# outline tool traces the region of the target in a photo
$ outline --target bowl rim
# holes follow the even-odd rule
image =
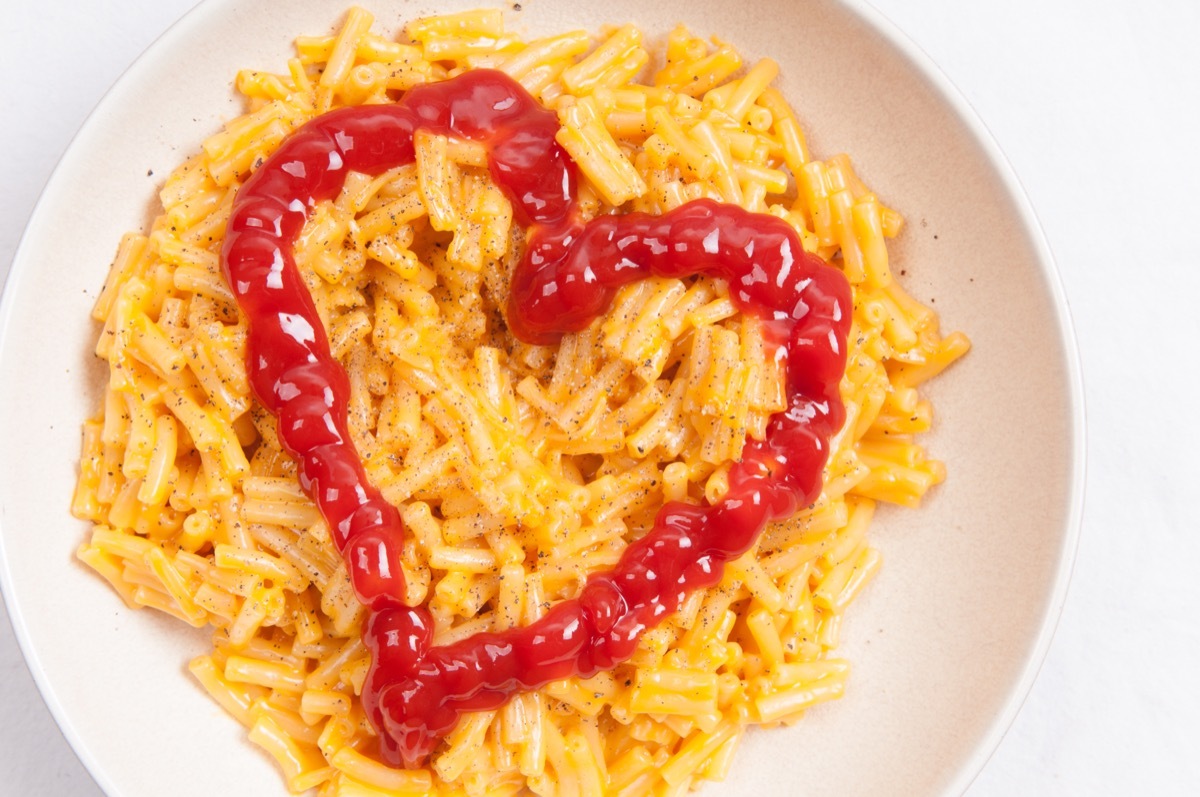
[[[1069,464],[1065,519],[1050,597],[1044,605],[1034,641],[1004,703],[973,750],[945,789],[945,794],[964,794],[999,748],[1023,707],[1045,662],[1066,603],[1082,533],[1087,465],[1086,413],[1083,369],[1068,298],[1051,246],[1027,192],[1010,160],[976,109],[931,56],[913,38],[866,0],[835,0],[882,35],[921,72],[958,116],[987,156],[1012,200],[1037,255],[1037,263],[1050,297],[1062,347],[1069,425]]]
[[[1082,530],[1086,476],[1086,416],[1083,371],[1067,295],[1050,245],[1025,189],[999,143],[970,102],[929,54],[895,23],[866,0],[824,0],[851,13],[905,57],[956,115],[985,154],[1012,202],[1036,255],[1037,265],[1050,298],[1063,356],[1066,409],[1069,415],[1067,447],[1069,463],[1063,529],[1049,598],[1043,606],[1034,640],[1000,710],[994,716],[968,757],[959,763],[955,775],[942,790],[945,795],[964,794],[986,766],[1015,722],[1044,664],[1067,599]],[[192,28],[225,11],[237,0],[202,0],[172,23],[127,66],[91,109],[56,163],[31,210],[0,293],[0,353],[8,343],[18,288],[28,270],[24,253],[47,203],[61,190],[59,186],[81,144],[92,135],[106,109],[150,63],[166,55],[185,39]],[[43,667],[12,585],[12,575],[0,516],[0,588],[17,643],[41,697],[72,750],[104,793],[119,794],[107,771],[80,734]]]
[[[17,334],[12,328],[17,295],[21,284],[32,269],[25,253],[46,208],[61,191],[60,185],[84,142],[95,135],[107,108],[123,93],[129,91],[136,74],[146,69],[151,62],[166,55],[185,38],[189,29],[223,7],[228,0],[202,0],[174,21],[122,70],[119,76],[103,93],[72,137],[50,173],[30,213],[12,259],[8,273],[0,293],[0,358]],[[11,563],[6,548],[3,516],[0,512],[0,590],[14,634],[28,670],[44,703],[71,749],[101,791],[107,795],[121,795],[106,768],[76,726],[45,669],[39,652],[33,642],[20,601],[12,585]]]

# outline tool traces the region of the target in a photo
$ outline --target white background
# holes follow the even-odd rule
[[[1086,387],[1089,457],[1084,527],[1070,592],[1053,645],[1023,711],[968,795],[1200,795],[1200,524],[1194,519],[1200,476],[1200,429],[1195,408],[1200,389],[1200,4],[1192,0],[1003,0],[874,0],[874,4],[934,58],[991,129],[1027,189],[1058,261],[1077,331]],[[15,0],[0,16],[0,276],[6,274],[25,222],[56,161],[103,92],[154,38],[193,4],[191,0]],[[95,797],[101,794],[62,738],[27,672],[5,614],[0,616],[0,794]]]

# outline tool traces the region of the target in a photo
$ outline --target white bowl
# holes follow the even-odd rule
[[[927,446],[948,464],[950,476],[919,511],[882,511],[872,532],[886,567],[847,618],[841,652],[855,663],[847,697],[815,711],[794,729],[750,734],[729,780],[706,794],[920,795],[961,793],[995,748],[1035,678],[1064,598],[1082,505],[1083,427],[1079,368],[1061,287],[1035,217],[1003,156],[961,97],[914,45],[864,4],[763,0],[752,5],[696,0],[683,19],[693,30],[730,40],[749,56],[772,55],[782,66],[781,88],[798,108],[816,154],[850,153],[866,182],[910,220],[894,254],[910,291],[939,310],[944,330],[963,329],[975,343],[971,354],[930,388],[938,417]],[[123,797],[285,794],[277,769],[187,675],[184,663],[207,648],[207,636],[154,613],[127,611],[107,586],[72,558],[87,529],[68,515],[82,420],[96,411],[103,372],[90,353],[97,331],[88,314],[122,231],[149,223],[158,181],[240,108],[229,87],[238,67],[282,69],[294,36],[330,30],[339,11],[323,0],[270,4],[209,0],[179,22],[125,74],[84,126],[45,190],[12,267],[0,313],[0,575],[16,633],[48,705],[82,760],[107,794]],[[666,4],[523,0],[524,11],[508,14],[512,27],[533,34],[632,20],[648,31],[664,33],[684,16]],[[478,4],[454,0],[426,4],[379,0],[370,4],[380,26],[395,31],[407,17]]]

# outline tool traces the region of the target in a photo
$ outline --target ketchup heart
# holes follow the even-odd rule
[[[295,131],[237,192],[221,254],[224,274],[249,322],[247,362],[251,386],[260,403],[277,417],[279,440],[298,463],[301,485],[322,510],[360,600],[371,610],[363,634],[373,660],[361,697],[388,763],[419,766],[464,711],[496,708],[514,693],[570,676],[586,677],[630,658],[644,632],[678,610],[692,590],[719,583],[725,563],[749,550],[767,522],[788,516],[818,497],[830,439],[846,419],[838,387],[844,368],[851,307],[850,288],[842,273],[803,249],[794,229],[778,218],[700,199],[658,216],[636,213],[580,221],[575,198],[575,166],[555,140],[559,120],[504,73],[481,70],[410,90],[398,104],[347,107],[322,115]],[[729,490],[714,505],[665,504],[648,534],[629,545],[612,571],[590,575],[578,599],[561,602],[531,626],[475,636],[446,646],[431,646],[433,622],[426,608],[406,606],[400,561],[403,527],[398,511],[369,483],[347,429],[348,378],[332,355],[313,302],[292,260],[292,246],[316,203],[336,197],[349,171],[375,174],[414,161],[413,134],[419,130],[483,142],[488,149],[490,173],[527,229],[526,250],[512,278],[506,318],[511,332],[530,343],[551,343],[606,312],[618,287],[651,275],[675,277],[704,274],[727,280],[735,306],[762,319],[768,341],[785,365],[788,408],[771,418],[763,441],[750,440],[729,473]]]

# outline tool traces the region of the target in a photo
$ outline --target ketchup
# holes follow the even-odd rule
[[[412,89],[397,104],[344,108],[325,114],[296,130],[241,188],[233,206],[222,253],[223,272],[249,322],[247,372],[258,400],[278,418],[278,439],[298,464],[300,483],[322,511],[360,599],[370,609],[363,636],[373,659],[361,696],[387,762],[419,766],[463,712],[499,707],[512,694],[570,676],[588,677],[630,658],[642,634],[679,609],[690,591],[719,583],[725,563],[749,550],[768,521],[788,516],[818,497],[830,439],[846,417],[838,388],[844,365],[851,299],[843,274],[804,251],[794,231],[781,219],[706,200],[693,201],[659,217],[636,213],[580,221],[575,200],[576,168],[555,140],[559,121],[504,73],[482,70]],[[490,174],[513,204],[518,219],[528,228],[526,250],[512,277],[506,321],[514,334],[527,342],[550,343],[605,313],[618,287],[653,274],[676,277],[702,273],[726,280],[738,309],[761,317],[777,357],[785,362],[788,408],[771,418],[763,441],[747,440],[741,460],[730,469],[728,493],[716,505],[665,504],[648,534],[629,545],[612,572],[592,574],[577,599],[560,603],[532,625],[499,633],[482,633],[450,645],[432,647],[432,618],[424,607],[406,607],[400,561],[403,527],[398,513],[368,481],[347,430],[348,379],[330,350],[311,298],[293,262],[292,245],[316,203],[336,197],[349,171],[376,174],[414,160],[413,134],[419,130],[479,141],[488,146]]]

